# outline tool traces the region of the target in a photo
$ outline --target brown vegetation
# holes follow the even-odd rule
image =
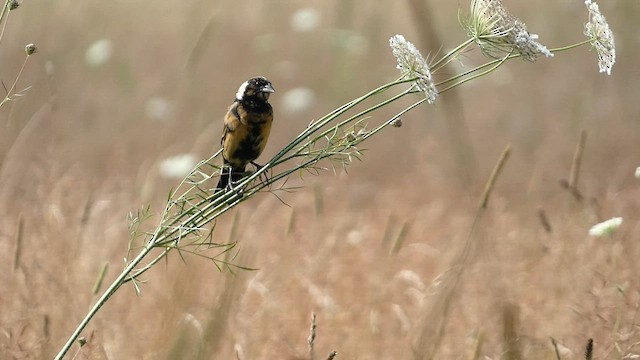
[[[211,263],[195,257],[171,256],[148,273],[139,298],[131,285],[121,288],[84,331],[86,343],[77,359],[308,359],[310,314],[317,314],[313,352],[318,360],[335,350],[337,359],[484,359],[583,359],[588,339],[593,338],[593,359],[620,359],[640,352],[640,265],[640,181],[632,176],[640,161],[640,90],[637,86],[639,41],[636,31],[640,2],[601,3],[616,36],[620,56],[611,76],[597,73],[596,54],[585,47],[531,63],[519,60],[411,112],[399,128],[392,128],[366,144],[365,160],[334,176],[330,171],[290,182],[305,187],[290,194],[279,194],[289,207],[268,193],[258,195],[221,220],[214,233],[218,242],[239,241],[238,263],[258,270],[219,273]],[[175,181],[161,178],[158,167],[164,158],[187,152],[205,158],[218,149],[222,117],[239,84],[252,75],[268,75],[278,92],[272,97],[276,118],[272,138],[260,161],[267,159],[309,123],[342,103],[398,76],[386,40],[397,32],[415,40],[424,55],[454,44],[465,38],[456,21],[457,2],[430,0],[426,20],[412,15],[416,1],[384,6],[375,1],[255,2],[219,1],[59,1],[27,1],[11,15],[2,44],[0,77],[6,84],[22,66],[24,44],[34,42],[40,47],[20,80],[20,87],[32,86],[23,97],[0,108],[0,319],[0,359],[52,359],[96,298],[91,291],[104,263],[109,263],[105,282],[121,270],[128,243],[127,214],[149,203],[157,214]],[[511,8],[549,48],[583,40],[584,7],[580,2],[516,3]],[[465,247],[483,190],[497,159],[508,143],[512,152],[471,239],[470,253],[462,271],[456,261]],[[321,12],[320,26],[309,32],[292,32],[289,19],[296,10],[309,5]],[[289,111],[282,102],[285,92],[298,86],[312,89],[316,101],[303,112]],[[87,46],[104,37],[113,41],[113,56],[100,67],[85,64]],[[615,215],[626,219],[617,233],[607,238],[589,238],[588,228]],[[165,119],[153,120],[145,112],[145,103],[158,96],[171,104]],[[429,23],[439,36],[425,35],[423,23]],[[401,109],[396,107],[373,115],[390,116]],[[477,62],[477,52],[463,60]]]

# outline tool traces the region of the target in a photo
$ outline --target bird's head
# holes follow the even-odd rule
[[[267,102],[269,95],[275,91],[270,81],[263,77],[255,77],[246,81],[240,86],[236,95],[236,100],[241,101],[255,101],[256,99],[265,102]]]

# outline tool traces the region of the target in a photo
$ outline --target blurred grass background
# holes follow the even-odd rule
[[[466,239],[485,180],[507,142],[514,153],[499,181],[477,239],[473,260],[452,299],[443,333],[426,341],[438,344],[436,358],[492,358],[556,359],[549,337],[561,343],[562,359],[581,359],[587,339],[594,338],[596,359],[619,358],[640,352],[638,341],[640,184],[632,172],[640,165],[639,74],[640,38],[637,34],[638,1],[611,1],[600,4],[616,36],[618,59],[611,76],[598,74],[596,54],[586,47],[535,62],[512,61],[494,73],[443,95],[434,106],[423,106],[404,118],[404,125],[368,142],[365,160],[350,167],[349,172],[306,177],[301,190],[282,196],[290,208],[268,193],[254,198],[252,206],[241,206],[217,225],[215,241],[239,241],[242,250],[236,262],[259,270],[220,274],[210,263],[189,256],[184,264],[177,256],[150,272],[141,298],[131,288],[122,288],[84,331],[89,342],[78,358],[145,359],[297,359],[308,358],[306,341],[312,311],[318,314],[316,357],[337,349],[339,359],[423,358],[427,352],[420,334],[441,280]],[[30,88],[25,96],[0,109],[0,305],[0,358],[51,359],[93,302],[91,289],[103,263],[109,262],[108,281],[120,270],[128,239],[126,215],[149,203],[157,213],[176,179],[164,179],[158,167],[165,158],[187,153],[203,159],[219,148],[222,117],[241,82],[254,75],[266,75],[278,90],[272,98],[276,121],[263,163],[315,118],[398,75],[387,39],[398,32],[417,44],[424,55],[444,52],[465,39],[455,17],[469,5],[443,0],[413,0],[384,5],[374,1],[170,1],[59,1],[51,2],[26,1],[10,15],[2,45],[0,79],[9,84],[21,66],[26,42],[39,46],[18,86]],[[506,1],[506,5],[550,48],[581,41],[586,12],[582,1],[562,1],[544,4]],[[583,198],[578,200],[558,184],[569,176],[574,150],[583,129],[587,136],[578,188]],[[586,234],[591,224],[620,215],[626,222],[613,238],[593,239]],[[89,65],[86,50],[102,39],[112,51],[105,61]],[[469,66],[480,60],[476,51],[462,60]],[[398,106],[373,115],[382,118],[402,109]],[[546,231],[539,218],[542,212],[551,226]],[[231,230],[234,216],[240,227]]]

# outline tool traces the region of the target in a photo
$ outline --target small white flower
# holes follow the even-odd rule
[[[521,54],[526,54],[523,58],[530,60],[535,60],[535,58],[538,54],[542,54],[546,57],[552,57],[555,55],[549,51],[545,46],[536,41],[540,37],[536,34],[531,34],[525,30],[527,28],[522,28],[519,32],[515,34],[515,38],[516,46],[518,50]]]
[[[179,179],[183,178],[191,173],[197,163],[196,157],[190,154],[181,154],[176,156],[170,157],[162,161],[160,165],[160,174],[164,177],[170,179]]]
[[[499,58],[512,53],[519,53],[525,60],[534,61],[540,54],[549,57],[554,57],[552,53],[543,45],[537,42],[538,35],[529,33],[525,23],[510,14],[503,5],[501,0],[471,0],[471,13],[468,19],[463,24],[469,35],[477,44],[485,55],[494,58]]]
[[[598,4],[590,0],[585,0],[585,4],[589,12],[589,19],[585,26],[585,35],[592,39],[591,44],[596,50],[599,60],[599,72],[605,72],[609,75],[611,74],[611,70],[615,62],[616,55],[615,52],[615,42],[613,34],[605,18],[600,12]]]
[[[589,230],[589,235],[592,236],[597,237],[610,236],[620,227],[623,222],[623,217],[615,217],[595,225]]]
[[[635,173],[635,177],[639,179],[640,179],[640,167],[638,167],[637,169],[636,167]]]
[[[111,57],[113,48],[111,40],[107,39],[100,39],[91,44],[87,49],[85,55],[85,61],[87,65],[94,67],[98,67],[102,65],[108,61]]]
[[[311,31],[315,29],[319,26],[321,18],[319,11],[315,9],[311,8],[304,8],[295,12],[291,18],[290,23],[293,30],[297,32],[307,32]]]
[[[394,35],[389,41],[392,52],[397,60],[397,67],[404,76],[411,78],[415,77],[416,79],[413,85],[417,87],[420,91],[424,93],[429,103],[433,105],[438,95],[438,93],[433,80],[429,66],[415,45],[408,41],[401,35]]]
[[[286,112],[291,113],[301,113],[305,111],[309,110],[315,101],[316,96],[314,92],[310,89],[305,87],[299,87],[286,91],[281,97],[281,105]]]

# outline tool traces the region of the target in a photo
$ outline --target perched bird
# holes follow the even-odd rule
[[[266,145],[270,132],[273,119],[273,108],[268,102],[269,95],[275,91],[270,81],[263,77],[255,77],[244,82],[237,91],[235,100],[225,115],[223,132],[221,142],[223,150],[222,155],[224,164],[217,187],[218,190],[230,187],[244,176],[246,165],[251,163],[259,167],[254,161],[262,152]]]

